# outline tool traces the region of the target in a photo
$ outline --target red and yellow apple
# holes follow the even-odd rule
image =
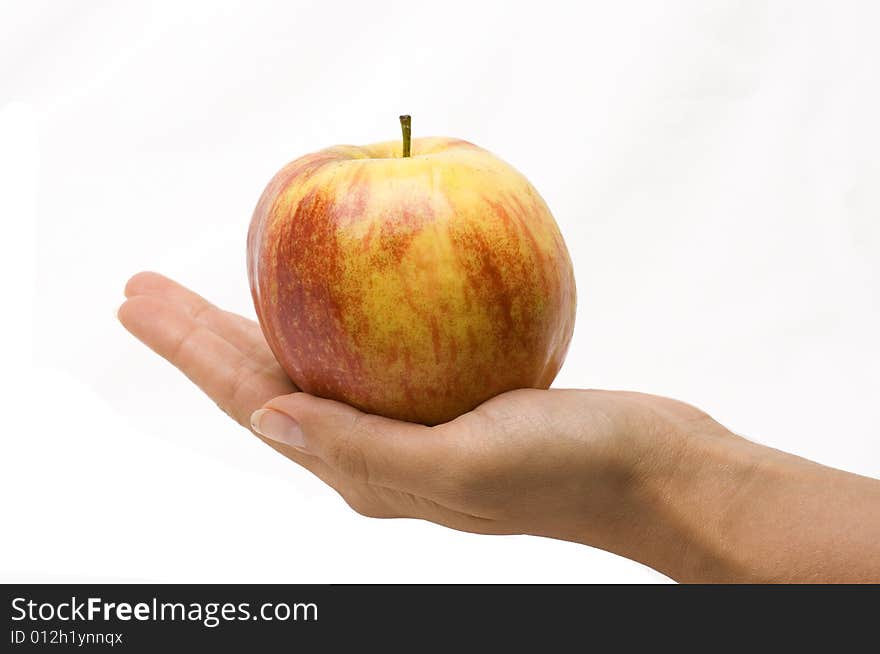
[[[408,157],[400,140],[364,146],[335,146],[300,158],[283,167],[268,184],[254,211],[248,235],[248,271],[253,299],[263,332],[280,365],[299,389],[318,396],[339,400],[374,414],[431,425],[448,421],[500,393],[517,388],[548,388],[562,364],[572,335],[575,316],[575,282],[567,248],[547,205],[523,175],[484,149],[455,138],[414,138]]]

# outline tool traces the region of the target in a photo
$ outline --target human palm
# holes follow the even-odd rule
[[[176,283],[155,273],[142,273],[130,279],[118,317],[128,330],[183,372],[242,426],[337,490],[353,509],[366,516],[420,518],[465,531],[495,534],[525,533],[569,540],[599,547],[641,562],[682,581],[830,580],[877,580],[880,521],[876,520],[880,486],[877,481],[824,467],[737,437],[700,410],[676,400],[639,393],[589,390],[515,390],[496,397],[446,424],[429,427],[366,414],[349,405],[300,393],[277,364],[256,322],[219,309]]]
[[[653,464],[652,452],[659,447],[674,448],[671,425],[690,422],[719,432],[722,427],[691,406],[661,397],[625,392],[561,390],[520,390],[503,394],[447,424],[428,427],[365,414],[350,406],[300,393],[277,363],[257,323],[219,308],[173,281],[155,273],[139,273],[128,282],[118,318],[130,332],[188,376],[230,416],[274,448],[333,487],[360,514],[375,517],[417,517],[458,529],[481,533],[532,533],[619,549],[612,534],[631,530],[629,503],[635,503],[642,469]],[[296,441],[269,432],[283,432],[291,423],[299,435]],[[261,421],[274,429],[262,429],[254,421]]]

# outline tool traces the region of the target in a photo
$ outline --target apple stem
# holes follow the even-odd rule
[[[401,115],[399,118],[401,126],[403,143],[402,150],[402,156],[407,159],[411,154],[411,115]]]

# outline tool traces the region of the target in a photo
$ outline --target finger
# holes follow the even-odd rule
[[[119,317],[124,326],[152,349],[175,365],[242,425],[250,427],[249,417],[255,408],[260,406],[267,398],[275,396],[279,389],[289,388],[283,379],[275,381],[259,376],[259,370],[246,367],[242,353],[218,336],[195,323],[191,317],[158,297],[135,295],[124,303],[119,311]],[[318,458],[303,453],[283,444],[260,437],[269,446],[306,469],[333,488],[338,486],[333,470]],[[252,376],[253,380],[238,381],[235,376],[239,374]]]
[[[190,316],[230,342],[250,358],[258,358],[267,364],[273,362],[274,358],[266,343],[261,330],[257,323],[242,316],[220,309],[196,293],[174,281],[158,273],[147,271],[134,275],[127,283],[124,291],[127,298],[144,295],[163,298],[182,307]]]
[[[281,393],[289,392],[292,386],[277,366],[267,367],[251,360],[227,341],[194,319],[182,309],[156,297],[143,295],[132,297],[121,306],[118,313],[119,319],[130,332],[154,351],[177,367],[238,422],[244,426],[250,426],[250,414],[269,399]]]
[[[401,518],[420,519],[465,532],[485,534],[511,534],[519,532],[502,522],[453,509],[433,500],[407,492],[383,486],[371,485],[354,479],[335,470],[318,458],[307,454],[301,450],[256,434],[275,449],[308,469],[335,490],[352,509],[362,516],[374,518]]]
[[[248,374],[244,359],[255,352],[248,345],[255,341],[268,351],[258,325],[242,317],[219,309],[188,289],[157,273],[144,272],[134,276],[126,285],[125,294],[128,299],[119,310],[119,319],[127,329],[151,348],[180,369],[240,424],[250,428],[250,416],[267,398],[295,390],[286,377],[281,374],[272,358],[269,372],[260,377],[261,367],[248,366],[257,377],[253,380],[237,381],[234,373]],[[318,458],[256,434],[262,441],[313,474],[344,496],[347,491],[332,468]],[[206,333],[195,323],[201,323],[213,333]],[[223,375],[233,378],[224,384]],[[234,345],[245,346],[245,352]]]
[[[343,403],[322,399],[303,393],[294,393],[270,400],[254,418],[253,428],[264,436],[287,444],[319,457],[338,472],[358,482],[388,487],[427,496],[446,490],[456,467],[453,462],[454,447],[448,435],[430,427],[398,421],[364,413]]]

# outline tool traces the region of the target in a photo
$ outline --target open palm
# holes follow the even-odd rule
[[[293,392],[297,390],[275,360],[257,323],[242,316],[220,309],[192,291],[157,273],[143,272],[131,278],[125,288],[126,300],[119,310],[118,316],[123,325],[136,337],[179,369],[242,426],[248,427],[251,414],[271,398]]]
[[[353,509],[366,516],[419,518],[469,532],[497,534],[525,533],[579,542],[632,558],[682,581],[807,580],[877,580],[877,481],[811,463],[739,438],[696,407],[667,398],[622,391],[521,389],[504,393],[447,423],[430,427],[367,414],[349,405],[300,392],[279,367],[256,322],[222,310],[174,282],[156,273],[139,273],[128,282],[118,319],[138,338],[177,367],[241,425],[334,488]]]
[[[197,294],[168,278],[154,272],[142,272],[131,278],[125,288],[126,299],[118,311],[118,319],[136,337],[175,366],[217,403],[219,407],[241,425],[251,430],[250,415],[269,401],[298,391],[274,358],[257,323],[244,317],[218,308]],[[267,439],[254,432],[273,448],[307,469],[331,486],[359,513],[373,517],[421,517],[456,528],[474,531],[491,531],[492,522],[444,506],[426,496],[397,487],[389,483],[366,479],[356,468],[360,465],[350,456],[333,461],[334,465],[279,442]],[[398,431],[428,428],[361,414],[352,410],[352,422],[360,422],[359,429],[372,422],[389,439],[398,425]]]
[[[299,392],[279,367],[257,323],[222,310],[174,282],[156,273],[139,273],[128,282],[118,318],[129,331],[187,375],[227,413],[274,448],[330,485],[360,514],[375,517],[414,517],[477,533],[531,533],[582,542],[625,553],[635,514],[629,507],[647,476],[663,478],[662,461],[675,461],[682,439],[672,436],[684,432],[730,436],[726,430],[694,407],[666,398],[637,393],[588,390],[516,390],[498,396],[450,422],[431,427],[366,414],[348,405]],[[277,425],[292,425],[301,441],[286,440],[261,423],[267,415]]]

